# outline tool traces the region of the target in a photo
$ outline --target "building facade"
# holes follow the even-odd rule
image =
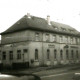
[[[48,65],[46,66],[61,64],[65,65],[66,64],[71,64],[80,63],[80,37],[79,32],[75,29],[67,25],[51,21],[49,16],[47,16],[47,19],[40,18],[38,17],[32,16],[29,14],[28,14],[24,16],[18,21],[8,29],[2,33],[1,34],[1,51],[2,61],[3,65],[7,67],[8,66],[13,66],[15,65],[20,67],[21,64],[21,66],[25,65],[26,67],[39,66]]]

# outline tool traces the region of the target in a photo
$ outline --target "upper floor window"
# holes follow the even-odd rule
[[[60,36],[60,43],[64,42],[63,41],[63,36]]]
[[[35,49],[35,60],[38,60],[38,49]]]
[[[35,40],[38,41],[39,41],[39,33],[36,33],[35,36]]]
[[[65,36],[65,42],[68,43],[68,38],[69,37]]]
[[[73,44],[73,37],[70,38],[70,43]]]
[[[50,51],[51,50],[47,49],[47,58],[49,61],[50,57]]]
[[[5,60],[6,60],[6,52],[4,52],[6,51],[2,52],[2,59]]]
[[[58,58],[57,57],[57,50],[55,48],[54,53],[54,59]]]
[[[13,60],[13,51],[9,51],[9,59],[12,60]]]
[[[49,41],[49,34],[46,34],[46,41]]]
[[[56,40],[56,35],[53,35],[52,37],[52,41],[55,42]]]
[[[74,53],[72,49],[71,51],[71,56],[72,60],[74,56]]]
[[[17,59],[21,59],[21,50],[17,50]]]
[[[75,38],[75,43],[78,44],[78,38]]]

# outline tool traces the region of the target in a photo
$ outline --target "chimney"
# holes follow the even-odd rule
[[[27,13],[27,17],[30,18],[31,18],[30,13]]]
[[[48,14],[47,19],[48,25],[51,25],[50,20],[50,16]]]

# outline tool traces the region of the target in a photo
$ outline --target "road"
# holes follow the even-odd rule
[[[75,72],[76,73],[80,73],[80,70],[71,70],[73,71],[63,72],[65,73],[53,74],[54,75],[50,74],[52,75],[41,76],[41,80],[72,80],[72,78]]]

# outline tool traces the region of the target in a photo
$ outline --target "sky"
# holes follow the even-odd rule
[[[46,19],[47,15],[49,15],[52,22],[53,21],[58,22],[69,25],[73,27],[77,30],[80,31],[80,0],[0,0],[0,33],[6,30],[7,29],[17,21],[25,15],[27,15],[27,13],[30,13],[31,15],[41,17]],[[0,38],[1,40],[1,35]]]

